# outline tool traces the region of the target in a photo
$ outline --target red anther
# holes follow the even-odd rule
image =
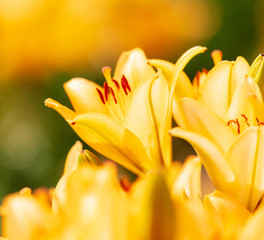
[[[103,103],[104,104],[105,104],[105,100],[103,95],[101,91],[97,88],[96,89],[97,91],[101,100]]]
[[[236,117],[236,121],[238,129],[237,130],[240,135],[240,125],[238,119]]]
[[[248,118],[243,114],[240,115],[245,118],[246,121],[248,121]]]
[[[116,104],[117,104],[117,101],[113,90],[110,86],[109,89],[113,97]]]
[[[122,77],[121,82],[122,89],[124,90],[124,91],[126,95],[128,95],[127,91],[127,87],[124,79]]]
[[[75,125],[76,123],[77,122],[72,122],[71,125]]]
[[[125,83],[126,87],[129,91],[130,93],[131,91],[131,89],[127,79],[124,75],[122,75],[122,79],[121,82],[123,80]]]
[[[126,177],[121,177],[120,182],[121,187],[127,192],[130,190],[131,186],[131,184],[128,178]]]
[[[228,127],[231,123],[235,123],[236,125],[236,121],[234,120],[229,120],[227,124]]]
[[[238,120],[236,117],[236,120],[230,120],[227,122],[227,126],[228,126],[232,123],[236,124],[238,129],[237,130],[240,135],[240,125]]]
[[[202,71],[206,74],[208,74],[209,71],[207,69],[203,68],[202,67]]]
[[[247,125],[250,126],[250,124],[248,122],[248,118],[243,114],[240,115],[244,118]]]
[[[117,89],[121,88],[120,87],[118,82],[114,79],[111,80],[114,82],[114,83]]]
[[[200,78],[201,72],[199,71],[198,70],[194,78],[194,82],[196,79],[196,86],[199,87],[200,83]]]
[[[263,125],[264,125],[264,123],[259,121],[259,120],[256,116],[256,119],[258,126]]]
[[[201,72],[200,71],[199,72],[198,70],[196,75],[199,81],[201,74]]]
[[[104,82],[104,90],[105,100],[107,101],[108,100],[108,96],[109,90],[107,82]]]

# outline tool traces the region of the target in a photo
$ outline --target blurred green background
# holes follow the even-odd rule
[[[62,173],[65,159],[68,151],[75,141],[79,139],[65,121],[54,111],[44,106],[44,100],[49,97],[57,100],[65,105],[70,107],[70,103],[61,85],[73,77],[82,77],[102,83],[104,79],[100,69],[105,66],[115,67],[115,63],[122,51],[129,50],[135,47],[141,47],[145,52],[148,58],[160,58],[174,62],[186,50],[195,45],[207,46],[208,50],[205,54],[198,56],[187,65],[186,72],[191,78],[203,67],[209,69],[214,65],[209,54],[215,49],[223,50],[223,58],[227,60],[235,60],[238,55],[243,56],[251,63],[258,54],[264,51],[262,41],[264,34],[261,13],[263,6],[262,0],[218,0],[214,1],[204,0],[156,0],[152,1],[90,0],[61,0],[57,1],[45,0],[1,0],[0,5],[0,167],[0,199],[9,193],[18,191],[26,186],[34,189],[41,186],[49,187],[55,186]],[[185,156],[176,152],[173,158],[182,160]],[[176,147],[183,143],[177,142]]]

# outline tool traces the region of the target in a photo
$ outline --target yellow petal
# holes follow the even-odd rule
[[[45,100],[45,106],[52,108],[56,111],[65,119],[70,120],[74,119],[77,115],[78,114],[68,108],[62,105],[56,101],[52,99],[49,98]]]
[[[65,209],[66,213],[64,220],[65,224],[63,231],[63,236],[59,239],[112,239],[121,240],[126,239],[127,233],[129,207],[127,201],[127,195],[121,188],[118,181],[116,165],[112,163],[106,163],[106,164],[96,168],[89,166],[80,168],[73,172],[69,178],[66,191],[67,200]]]
[[[81,151],[81,152],[78,157],[78,165],[79,167],[89,164],[87,165],[100,166],[102,164],[101,160],[92,152],[88,150],[85,150]]]
[[[188,76],[183,72],[181,72],[181,73],[178,80],[176,84],[175,95],[176,99],[179,98],[185,97],[194,98],[195,96],[195,92],[190,80]]]
[[[66,201],[67,199],[66,192],[68,181],[69,178],[74,170],[73,171],[69,171],[64,174],[60,179],[55,187],[52,199],[52,212],[53,216],[61,217],[65,214],[66,208]]]
[[[261,207],[261,208],[257,210],[247,223],[244,228],[240,231],[238,235],[238,239],[243,240],[253,239],[256,240],[263,240],[263,231],[264,213],[264,207]]]
[[[123,125],[139,138],[150,158],[155,164],[157,166],[161,164],[162,158],[162,153],[159,144],[159,135],[157,123],[155,116],[155,113],[153,109],[153,105],[151,96],[150,92],[153,80],[145,81],[141,83],[135,91],[131,100],[130,105],[126,113]]]
[[[166,167],[170,167],[172,159],[171,136],[169,133],[169,129],[171,129],[171,118],[169,119],[167,118],[169,109],[168,110],[169,104],[169,86],[162,73],[159,73],[157,80],[156,78],[150,87],[149,95],[150,93],[149,99],[149,103],[155,128],[155,131],[158,137],[158,146],[162,156],[163,162]]]
[[[174,96],[175,89],[177,85],[177,80],[178,82],[179,77],[187,64],[192,58],[198,54],[205,52],[207,48],[198,46],[192,48],[187,51],[179,58],[174,67],[173,74],[173,76],[170,89],[170,108],[171,110],[173,96]]]
[[[174,230],[174,210],[169,191],[167,184],[164,177],[161,173],[156,172],[152,172],[139,182],[136,182],[131,190],[133,198],[132,207],[132,219],[131,226],[133,226],[131,233],[134,237],[133,239],[143,240],[162,239],[172,239],[173,234]]]
[[[233,95],[237,87],[248,72],[250,67],[248,63],[243,57],[239,56],[234,63],[233,68],[232,66],[231,77],[231,95]]]
[[[163,70],[162,71],[162,72],[167,80],[170,82],[169,80],[171,79],[173,72],[174,68],[174,64],[170,62],[164,60],[156,59],[152,59],[148,60],[148,63],[155,67],[155,68]]]
[[[122,78],[123,74],[127,79],[132,90],[134,90],[138,84],[142,81],[146,81],[154,78],[156,73],[155,72],[153,68],[147,63],[147,59],[144,53],[141,49],[138,48],[134,49],[134,50],[122,53],[117,63],[115,71],[113,78],[118,81]]]
[[[179,199],[175,199],[175,219],[176,217],[175,226],[175,234],[174,239],[201,239],[205,240],[220,239],[220,233],[218,229],[219,227],[215,221],[213,217],[203,206],[200,202],[196,201],[179,201]]]
[[[247,76],[245,76],[240,82],[240,83],[237,87],[233,95],[232,101],[229,108],[227,115],[227,119],[235,119],[237,118],[242,121],[240,121],[241,132],[249,125],[257,125],[256,118],[258,114],[257,110],[259,110],[257,106],[263,102],[261,94],[258,86],[256,82],[251,78]],[[244,115],[244,117],[241,116]]]
[[[71,172],[78,166],[78,156],[82,150],[82,143],[80,141],[76,141],[76,142],[70,150],[68,154],[65,162],[64,173]]]
[[[235,139],[238,134],[233,128],[227,126],[227,122],[220,118],[215,114],[203,106],[198,102],[192,99],[186,98],[178,100],[176,105],[174,105],[174,117],[179,126],[189,131],[202,135],[218,145],[222,150],[224,152],[228,150],[231,144]]]
[[[230,72],[233,64],[229,62],[221,62],[214,67],[208,74],[203,83],[199,89],[199,94],[197,97],[198,101],[203,103],[207,107],[221,117],[225,118],[231,99],[230,80]]]
[[[37,239],[42,236],[44,237],[48,230],[51,226],[51,216],[48,208],[36,199],[30,196],[21,196],[17,193],[15,194],[9,195],[5,198],[1,207],[2,223],[2,235],[10,239],[19,239],[23,240],[32,239]]]
[[[261,78],[263,68],[264,64],[263,57],[264,59],[264,55],[262,54],[260,54],[254,61],[251,66],[248,73],[250,77],[251,76],[257,83],[259,83],[262,88],[262,84],[260,84],[264,81]]]
[[[194,96],[194,90],[190,80],[187,75],[183,72],[181,72],[181,73],[178,80],[177,81],[175,90],[175,94],[176,98],[187,97],[193,98]],[[153,60],[148,60],[150,64],[154,66],[159,69],[161,69],[166,79],[170,84],[172,81],[174,67],[174,64],[171,63],[163,60],[155,59],[151,59]]]
[[[218,220],[223,232],[223,237],[226,239],[233,239],[242,228],[251,215],[249,211],[240,203],[231,197],[224,193],[219,191],[215,191],[214,193],[205,196],[204,203],[205,208],[212,212]]]
[[[201,163],[200,159],[196,156],[189,156],[185,161],[183,166],[180,172],[174,181],[171,192],[174,197],[178,197],[184,199],[190,199],[194,200],[196,199],[200,200],[201,198]]]
[[[246,129],[232,146],[227,154],[227,159],[229,163],[232,168],[237,180],[239,184],[233,194],[238,200],[250,210],[253,211],[257,205],[262,196],[264,192],[264,177],[263,173],[264,165],[264,151],[263,147],[264,141],[264,127],[251,127]]]
[[[71,175],[73,171],[81,166],[87,166],[86,158],[90,159],[94,160],[94,164],[89,162],[89,165],[97,166],[97,165],[100,161],[94,154],[86,150],[84,153],[82,149],[82,145],[80,141],[77,141],[70,150],[67,156],[65,164],[64,173],[60,180],[59,181],[54,191],[52,201],[52,212],[53,214],[58,216],[59,218],[60,214],[65,214],[66,200],[66,190],[68,182],[68,180]],[[85,161],[85,164],[83,164],[83,161]],[[86,156],[81,156],[84,155]],[[82,161],[81,163],[79,162]]]
[[[105,115],[97,113],[86,113],[78,116],[70,122],[71,125],[77,134],[90,146],[94,149],[108,158],[122,165],[136,174],[140,174],[154,167],[152,163],[147,155],[145,150],[142,144],[138,138],[126,128],[119,124],[121,123],[115,121],[111,118]]]
[[[262,74],[263,70],[264,62],[264,55],[262,54],[260,54],[255,60],[252,64],[249,71],[249,76],[251,76],[258,84],[260,88],[262,96],[264,96],[264,78]]]
[[[169,129],[172,127],[165,125],[171,123],[165,118],[167,117],[169,94],[168,84],[160,72],[156,78],[150,81],[142,82],[135,91],[128,110],[125,117],[124,125],[140,139],[144,146],[148,154],[157,167],[164,164],[170,165],[171,159],[171,146],[170,142],[171,137],[165,129]]]
[[[102,88],[97,84],[91,81],[81,78],[74,78],[69,81],[65,83],[64,84],[64,88],[76,112],[79,113],[97,112],[101,113],[108,114],[108,110],[105,105],[100,98],[99,93],[98,95],[97,89],[99,89],[102,93],[104,92]]]
[[[173,136],[182,138],[190,143],[196,151],[215,186],[219,189],[224,190],[228,192],[234,188],[235,177],[228,163],[225,158],[225,155],[219,147],[210,141],[206,138],[198,134],[190,132],[180,128],[176,127],[170,131]]]

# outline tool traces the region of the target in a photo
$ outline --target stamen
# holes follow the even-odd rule
[[[125,83],[126,87],[129,91],[130,93],[131,91],[131,89],[127,79],[124,75],[122,75],[122,79],[121,82],[123,80]]]
[[[116,104],[117,104],[117,102],[116,97],[112,88],[110,86],[109,89],[113,97]]]
[[[108,100],[108,96],[109,90],[107,82],[104,82],[104,90],[105,100],[107,101]]]
[[[102,72],[104,76],[107,81],[111,80],[111,68],[109,67],[103,67],[102,70]]]
[[[247,126],[251,126],[250,125],[248,122],[248,118],[243,114],[240,115],[245,119],[245,124],[246,122]]]
[[[238,119],[236,117],[236,121],[238,128],[237,130],[240,135],[240,125]]]
[[[200,83],[200,78],[201,72],[199,71],[198,70],[193,80],[193,84],[194,86],[199,87]]]
[[[236,120],[229,120],[227,124],[228,127],[231,123],[233,123],[237,125],[237,130],[239,135],[240,133],[240,125],[238,120],[236,117]]]
[[[256,116],[256,119],[258,126],[263,125],[264,125],[264,123],[259,121],[259,120]]]
[[[235,123],[236,125],[236,121],[234,120],[229,120],[227,124],[228,127],[231,123]]]
[[[104,104],[105,104],[105,100],[103,95],[101,91],[97,88],[96,89],[97,91],[101,100],[103,103]]]
[[[127,88],[124,78],[122,76],[121,83],[122,89],[123,89],[126,95],[128,95]]]
[[[114,83],[117,89],[121,88],[120,87],[118,82],[114,79],[111,80],[114,82]]]
[[[75,125],[76,123],[77,122],[72,122],[71,125]]]

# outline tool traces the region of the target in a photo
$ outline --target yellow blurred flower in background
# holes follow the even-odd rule
[[[258,209],[255,214],[251,214],[246,208],[230,196],[218,191],[208,195],[202,201],[201,190],[201,163],[198,157],[190,155],[184,164],[176,162],[169,169],[153,171],[131,183],[129,188],[125,188],[117,174],[116,164],[105,162],[99,166],[88,161],[83,161],[83,151],[81,142],[77,142],[70,151],[66,159],[64,172],[55,189],[38,189],[33,192],[28,188],[24,188],[20,192],[6,196],[0,209],[2,220],[2,235],[8,239],[32,240],[43,239],[112,239],[116,240],[131,239],[145,240],[162,239],[166,240],[177,239],[201,239],[205,240],[218,239],[243,239],[250,234],[255,239],[260,239],[260,232],[252,225],[256,222],[258,229],[260,221],[263,217],[263,208]]]
[[[76,142],[68,154],[65,164],[65,169],[62,177],[54,190],[39,189],[33,192],[27,188],[22,189],[19,193],[11,194],[5,198],[1,207],[2,223],[2,234],[9,239],[75,239],[122,239],[152,239],[156,237],[163,239],[172,239],[175,231],[174,212],[174,199],[179,198],[182,203],[186,200],[200,201],[196,193],[200,191],[195,186],[199,186],[201,165],[197,158],[190,158],[182,167],[179,162],[171,168],[170,172],[154,171],[132,183],[130,189],[125,188],[117,175],[116,165],[107,161],[101,166],[87,162],[80,161],[84,152],[80,142]],[[172,194],[170,189],[174,189]]]
[[[10,79],[22,80],[30,77],[35,80],[52,72],[61,71],[82,70],[92,67],[96,64],[108,61],[117,57],[120,52],[135,47],[143,47],[149,55],[169,56],[172,49],[180,49],[187,46],[191,42],[210,37],[216,32],[218,25],[218,12],[214,5],[204,0],[170,1],[157,0],[153,1],[141,0],[132,1],[110,0],[60,0],[56,1],[48,0],[0,0],[0,50],[1,54],[0,63],[0,76],[1,82]]]

